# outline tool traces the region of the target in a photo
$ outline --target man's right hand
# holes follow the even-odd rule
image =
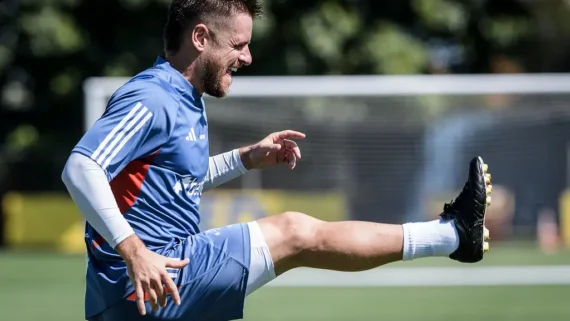
[[[166,257],[158,254],[147,249],[143,242],[135,235],[131,235],[120,243],[115,249],[125,261],[127,265],[129,276],[134,286],[136,295],[136,303],[140,314],[145,316],[146,312],[144,296],[147,294],[153,311],[157,311],[159,302],[161,307],[166,307],[166,302],[167,294],[171,294],[175,304],[180,305],[180,296],[177,288],[174,282],[169,275],[166,268],[174,268],[179,269],[184,267],[189,263],[189,259],[181,260]]]

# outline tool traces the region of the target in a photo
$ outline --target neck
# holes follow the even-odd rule
[[[201,96],[203,94],[203,90],[196,66],[197,57],[191,53],[187,53],[183,50],[181,50],[176,53],[171,55],[166,53],[165,59],[169,62],[172,67],[181,73],[184,77],[198,92]]]

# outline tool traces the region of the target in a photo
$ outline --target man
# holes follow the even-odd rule
[[[304,139],[304,134],[289,130],[271,134],[256,144],[209,158],[207,123],[203,93],[222,98],[228,92],[233,71],[252,62],[249,46],[253,20],[261,11],[257,0],[173,0],[164,34],[166,57],[159,57],[154,66],[139,74],[115,92],[102,116],[87,132],[70,155],[62,176],[70,194],[87,221],[85,235],[88,257],[86,296],[86,319],[95,321],[134,320],[229,320],[242,318],[245,297],[277,276],[296,267],[308,267],[346,271],[361,271],[396,261],[432,256],[448,257],[463,262],[478,262],[488,248],[484,217],[491,189],[489,176],[481,159],[476,157],[470,164],[468,181],[457,199],[444,207],[441,221],[392,225],[363,222],[323,222],[301,213],[287,212],[244,224],[238,224],[203,232],[199,232],[199,204],[202,191],[213,188],[248,171],[285,163],[293,169],[302,155],[294,139]]]

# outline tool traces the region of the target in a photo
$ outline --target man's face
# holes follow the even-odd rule
[[[202,84],[204,92],[212,96],[220,98],[227,96],[232,80],[232,72],[243,66],[251,64],[252,60],[249,45],[251,39],[253,19],[247,14],[238,14],[231,17],[226,17],[224,23],[216,24],[217,28],[210,29],[210,32],[214,35],[214,39],[211,39],[200,56],[200,64]]]

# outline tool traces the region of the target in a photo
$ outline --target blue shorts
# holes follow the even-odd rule
[[[184,259],[189,258],[190,262],[186,267],[180,270],[168,270],[179,289],[181,300],[181,305],[176,307],[169,295],[166,308],[159,308],[157,312],[152,312],[149,301],[146,303],[147,315],[141,316],[138,311],[133,295],[129,296],[90,320],[91,321],[136,321],[165,320],[195,321],[210,320],[228,321],[242,318],[248,280],[250,261],[250,236],[247,224],[236,224],[217,229],[212,229],[190,237],[184,240],[177,240],[173,250],[168,252],[169,257]]]

